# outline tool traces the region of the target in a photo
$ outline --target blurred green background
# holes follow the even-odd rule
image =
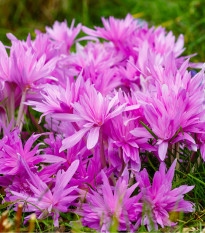
[[[191,60],[205,62],[205,0],[111,0],[30,0],[0,0],[0,40],[7,44],[9,43],[6,37],[6,32],[11,32],[21,39],[25,39],[29,32],[34,36],[34,30],[38,29],[45,32],[45,26],[47,25],[51,26],[55,20],[62,21],[66,18],[69,26],[72,19],[75,18],[77,23],[81,22],[85,25],[90,27],[102,25],[100,17],[104,16],[105,17],[114,16],[118,18],[124,18],[128,12],[137,17],[139,17],[149,22],[150,26],[155,25],[161,25],[172,31],[177,36],[181,33],[185,35],[185,47],[187,48],[184,55],[195,53],[199,54]]]

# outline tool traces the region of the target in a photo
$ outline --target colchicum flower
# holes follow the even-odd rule
[[[170,226],[175,225],[169,218],[169,212],[183,212],[185,213],[194,211],[194,204],[189,201],[184,201],[184,195],[190,191],[195,187],[192,186],[183,185],[177,188],[172,189],[172,183],[174,175],[177,160],[175,160],[166,174],[166,165],[162,162],[159,169],[154,175],[152,185],[151,185],[148,174],[146,169],[144,169],[140,173],[136,175],[136,179],[139,183],[139,186],[143,196],[143,204],[145,207],[145,212],[142,218],[142,224],[147,225],[148,229],[151,230],[153,225],[155,230],[158,230],[158,224],[163,228],[166,226]]]
[[[56,45],[61,46],[62,49],[64,53],[69,53],[70,48],[73,44],[76,37],[79,33],[81,29],[81,24],[78,24],[76,28],[74,26],[75,20],[72,21],[70,29],[67,24],[67,23],[66,19],[65,21],[61,23],[57,21],[54,22],[53,28],[47,27],[46,26],[46,31],[47,33],[54,42],[55,40]]]
[[[111,100],[109,97],[103,97],[101,93],[96,91],[96,89],[87,82],[85,85],[85,89],[83,94],[79,96],[79,101],[73,104],[73,114],[52,114],[57,119],[62,120],[66,120],[72,122],[79,122],[82,124],[82,128],[74,134],[67,138],[63,140],[63,145],[60,150],[63,150],[71,147],[78,143],[86,133],[88,133],[87,142],[87,148],[92,149],[97,143],[99,138],[100,130],[103,127],[104,123],[118,115],[123,112],[126,104],[118,106],[119,101],[117,92]]]
[[[82,208],[76,212],[83,217],[82,220],[83,225],[97,230],[103,232],[109,232],[112,225],[116,220],[118,226],[117,230],[121,231],[134,230],[132,222],[140,222],[141,217],[139,214],[137,219],[137,216],[133,205],[138,202],[141,197],[141,193],[132,197],[131,196],[134,191],[138,185],[138,183],[134,184],[129,189],[128,185],[129,179],[129,172],[125,169],[123,176],[119,178],[114,188],[111,186],[107,177],[102,170],[102,175],[103,183],[96,191],[92,191],[87,193],[84,193],[86,202],[82,204]]]
[[[78,160],[74,161],[65,173],[65,171],[59,170],[56,175],[55,184],[52,189],[44,182],[39,178],[38,174],[34,174],[30,169],[25,161],[21,160],[27,172],[31,181],[31,182],[27,181],[33,194],[31,197],[21,193],[10,190],[13,195],[11,199],[13,200],[20,200],[29,202],[25,207],[26,212],[35,212],[39,219],[44,218],[51,215],[54,219],[54,226],[59,226],[59,222],[58,220],[59,216],[59,212],[67,212],[72,202],[77,199],[78,195],[74,194],[70,194],[77,189],[77,186],[67,187],[68,184],[78,168],[79,162]]]

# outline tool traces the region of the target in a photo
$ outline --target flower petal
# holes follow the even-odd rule
[[[62,147],[60,148],[60,152],[61,152],[66,149],[70,148],[77,144],[82,138],[87,131],[89,131],[89,128],[84,128],[78,131],[74,134],[73,135],[68,137],[62,141]]]
[[[87,147],[88,149],[92,149],[97,143],[99,138],[99,133],[100,127],[95,127],[91,129],[88,135],[87,143]]]
[[[164,142],[163,140],[163,142],[159,144],[158,152],[159,156],[159,158],[163,161],[164,161],[167,151],[168,146],[168,142]]]

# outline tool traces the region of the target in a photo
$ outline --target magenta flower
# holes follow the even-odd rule
[[[95,27],[96,31],[88,28],[86,27],[82,27],[83,31],[89,35],[98,37],[103,38],[112,42],[115,46],[117,50],[121,50],[122,51],[127,55],[129,55],[131,50],[132,51],[133,51],[132,44],[135,34],[137,30],[140,26],[134,18],[129,14],[128,14],[124,20],[120,19],[116,19],[113,17],[109,17],[109,21],[104,18],[102,18],[102,20],[104,27],[105,28]]]
[[[68,184],[78,168],[79,162],[78,160],[74,161],[71,165],[66,172],[61,170],[57,172],[55,183],[55,185],[51,190],[48,185],[39,178],[38,174],[34,174],[30,169],[26,162],[22,161],[22,162],[30,178],[31,182],[27,181],[33,193],[34,194],[30,197],[24,194],[16,192],[12,190],[11,191],[14,196],[11,198],[14,200],[20,200],[28,202],[32,204],[26,204],[25,209],[26,212],[35,212],[39,219],[44,218],[51,215],[54,219],[54,226],[59,226],[59,222],[58,220],[59,216],[59,212],[67,212],[69,207],[73,201],[77,199],[78,195],[70,194],[77,189],[77,186],[67,187],[67,183]],[[26,218],[29,219],[29,217]]]
[[[86,150],[88,151],[82,155],[83,150],[79,151],[82,154],[79,154],[80,163],[77,176],[75,182],[72,184],[76,185],[77,184],[81,189],[86,190],[92,190],[90,189],[96,190],[98,186],[102,184],[102,174],[101,176],[102,167],[100,161],[100,147],[98,144],[93,150],[94,153],[92,157],[90,155],[90,151]],[[111,167],[108,168],[106,167],[102,169],[105,173],[108,178],[112,173],[114,169]],[[67,150],[70,152],[71,148]],[[74,156],[74,152],[73,150],[73,154]],[[75,148],[74,146],[72,149]],[[71,157],[72,159],[72,154]]]
[[[197,144],[199,145],[201,156],[204,162],[205,162],[205,134],[203,133],[199,133],[196,135],[197,139]]]
[[[80,31],[81,29],[81,24],[78,24],[76,28],[74,28],[75,19],[74,21],[74,18],[71,24],[71,26],[69,29],[66,19],[64,22],[60,23],[57,21],[56,20],[52,28],[46,27],[46,31],[52,40],[54,40],[59,47],[63,46],[62,47],[64,53],[69,53],[70,48],[73,44],[76,37]]]
[[[31,87],[38,81],[42,79],[53,79],[50,75],[53,70],[54,70],[58,58],[54,58],[50,60],[50,61],[46,63],[46,56],[45,54],[41,56],[41,58],[37,60],[36,55],[32,53],[32,48],[30,48],[26,50],[22,44],[21,42],[13,42],[10,52],[10,81],[14,82],[15,83],[20,87],[23,89]]]
[[[175,36],[174,36],[172,31],[171,31],[167,33],[165,29],[160,26],[155,29],[155,31],[151,34],[148,33],[149,37],[148,42],[149,40],[149,46],[153,52],[161,55],[165,55],[170,53],[174,53],[174,57],[177,57],[182,54],[185,49],[184,47],[183,49],[184,43],[184,37],[181,33],[176,42],[175,41]]]
[[[38,157],[40,156],[33,156],[39,154],[40,150],[38,149],[39,145],[38,143],[31,151],[31,148],[34,141],[40,137],[42,135],[32,135],[28,140],[24,147],[23,148],[22,142],[19,136],[19,132],[17,128],[16,130],[13,130],[10,135],[4,137],[1,141],[0,162],[0,174],[11,175],[17,174],[20,170],[19,169],[21,168],[20,157],[23,157],[30,165],[34,165],[44,160]]]
[[[12,194],[10,190],[20,193],[28,197],[29,196],[33,196],[33,193],[30,185],[31,181],[31,180],[22,163],[21,164],[21,169],[18,174],[14,175],[5,175],[0,177],[0,186],[4,187],[4,190],[6,193],[5,201],[12,201],[13,199]],[[45,166],[41,164],[41,169],[42,169],[39,173],[38,171],[38,176],[42,181],[48,185],[55,182],[55,178],[54,177],[57,173],[58,172],[60,167],[62,168],[61,163],[56,163],[48,166]],[[33,173],[37,173],[37,167],[30,168]]]
[[[107,133],[112,140],[113,144],[117,146],[119,149],[121,153],[121,158],[124,162],[126,164],[131,163],[131,167],[134,171],[138,171],[139,172],[141,168],[141,160],[139,156],[140,149],[141,150],[149,150],[147,151],[154,150],[152,146],[148,144],[148,140],[152,137],[148,131],[145,128],[136,126],[139,124],[132,119],[127,118],[120,115],[112,119],[112,120],[105,129],[105,134],[107,131]]]
[[[83,206],[76,212],[82,216],[82,222],[84,226],[87,226],[101,232],[108,232],[113,223],[113,220],[116,219],[118,224],[118,230],[121,231],[134,230],[133,227],[132,222],[139,221],[141,220],[141,216],[138,220],[133,205],[139,201],[141,194],[130,197],[138,185],[137,183],[128,188],[128,184],[129,174],[127,170],[125,170],[123,177],[120,177],[117,182],[115,187],[111,186],[107,177],[103,171],[102,173],[103,183],[96,191],[92,191],[87,193],[83,192],[87,201],[81,205]]]
[[[9,175],[1,176],[0,179],[0,186],[3,187],[6,194],[5,198],[5,201],[12,201],[12,195],[10,190],[12,190],[27,196],[31,196],[32,194],[32,192],[30,186],[26,180],[30,178],[25,170],[25,169],[21,169],[20,173],[14,176],[15,175]],[[21,167],[23,168],[23,166]]]
[[[54,58],[47,62],[46,61],[46,54],[44,54],[39,58],[37,58],[37,53],[36,55],[32,47],[25,46],[23,42],[19,41],[17,40],[12,41],[12,45],[10,49],[10,56],[8,56],[6,51],[2,43],[0,45],[1,54],[0,63],[0,79],[6,82],[13,83],[17,84],[22,90],[32,87],[36,82],[42,79],[54,79],[50,75],[55,68],[58,58]]]
[[[85,85],[85,93],[80,96],[78,101],[73,104],[74,114],[52,114],[57,119],[62,120],[66,120],[72,122],[80,122],[82,126],[80,130],[79,130],[74,134],[64,139],[62,145],[61,150],[63,150],[71,147],[78,143],[86,133],[88,133],[87,142],[87,148],[92,149],[97,143],[99,138],[100,130],[104,124],[104,123],[118,115],[123,112],[126,104],[118,106],[119,101],[117,92],[111,100],[109,97],[103,97],[101,93],[96,91],[94,87],[87,82]]]
[[[113,45],[107,42],[101,43],[96,43],[88,42],[86,46],[84,47],[78,44],[77,44],[76,48],[77,52],[73,53],[69,56],[67,56],[63,62],[64,65],[67,69],[68,74],[75,76],[79,75],[80,72],[82,72],[82,76],[85,81],[89,79],[91,83],[95,85],[96,90],[101,92],[102,94],[106,94],[112,91],[121,84],[120,78],[118,74],[118,66],[121,66],[121,63],[124,63],[124,58],[121,54],[117,53]]]
[[[139,93],[138,98],[144,110],[144,115],[148,125],[158,138],[158,143],[157,141],[159,157],[163,162],[166,155],[169,143],[175,143],[181,141],[188,140],[193,146],[193,150],[195,147],[195,140],[191,137],[190,133],[198,133],[203,132],[203,121],[202,117],[204,113],[203,103],[204,99],[203,82],[204,72],[203,70],[192,78],[191,77],[191,73],[186,71],[187,65],[187,60],[179,70],[169,68],[158,70],[159,73],[153,75],[163,80],[155,81],[155,86],[152,91],[144,93]],[[180,127],[183,131],[180,132]]]
[[[183,185],[177,188],[172,189],[172,183],[174,175],[175,168],[177,160],[175,160],[170,168],[166,174],[166,165],[162,162],[159,169],[154,175],[152,186],[149,180],[149,176],[146,169],[136,175],[136,179],[139,183],[139,186],[143,195],[143,199],[145,207],[145,213],[142,219],[142,224],[147,225],[148,229],[151,230],[153,224],[156,231],[158,228],[158,224],[163,228],[166,226],[171,226],[176,224],[169,220],[169,212],[173,211],[176,212],[183,212],[185,213],[194,211],[194,207],[193,203],[184,200],[184,194],[192,190],[194,186]]]
[[[8,80],[9,82],[9,60],[7,52],[5,47],[2,43],[1,41],[0,44],[0,80],[4,80],[4,81]]]
[[[67,81],[66,89],[59,85],[56,85],[46,84],[43,89],[41,93],[42,99],[41,101],[33,101],[31,100],[26,103],[29,105],[34,106],[36,106],[32,108],[36,110],[36,111],[44,113],[41,116],[39,121],[41,121],[42,117],[49,114],[54,113],[72,113],[73,109],[72,104],[78,100],[80,88],[81,86],[81,77],[79,77],[76,82],[71,82],[68,78]]]
[[[32,167],[41,162],[50,163],[63,162],[67,161],[64,159],[53,155],[49,155],[41,154],[39,153],[43,150],[38,147],[44,143],[39,143],[33,148],[32,149],[33,144],[41,135],[45,135],[46,133],[44,134],[32,135],[26,142],[24,146],[20,137],[19,138],[20,133],[18,129],[19,128],[15,129],[10,133],[9,131],[0,141],[0,174],[9,175],[14,175],[18,174],[21,170],[22,166],[21,162],[21,158],[23,158],[28,164],[28,165]]]

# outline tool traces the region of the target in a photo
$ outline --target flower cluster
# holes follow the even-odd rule
[[[74,212],[80,216],[83,225],[103,232],[110,232],[114,225],[120,231],[135,231],[142,225],[146,225],[149,230],[176,224],[170,220],[170,212],[194,212],[194,204],[184,199],[184,195],[194,187],[185,185],[172,189],[172,183],[177,162],[176,158],[180,159],[181,151],[185,148],[193,152],[200,148],[202,157],[205,161],[205,120],[204,69],[203,65],[190,63],[190,59],[193,55],[183,57],[184,39],[182,35],[176,40],[174,35],[161,27],[148,27],[147,23],[136,19],[129,14],[124,19],[102,19],[103,27],[88,28],[80,24],[74,26],[75,20],[69,28],[66,22],[55,22],[52,28],[46,26],[46,34],[36,30],[36,37],[32,40],[29,34],[26,41],[21,41],[11,34],[7,35],[11,42],[10,48],[0,43],[0,125],[2,129],[2,137],[0,141],[0,185],[5,189],[5,200],[17,204],[21,202],[25,203],[24,212],[35,212],[39,219],[52,216],[55,226],[59,226],[60,212]],[[158,161],[159,170],[155,172],[151,185],[149,178],[148,171],[144,168],[151,156]],[[27,131],[28,117],[41,133],[29,135]],[[38,126],[35,113],[31,108],[41,114]],[[198,67],[202,69],[195,73],[189,70]],[[86,34],[81,38],[77,37],[80,31]],[[80,43],[83,39],[88,41],[84,47]],[[167,172],[167,166],[171,166]]]

